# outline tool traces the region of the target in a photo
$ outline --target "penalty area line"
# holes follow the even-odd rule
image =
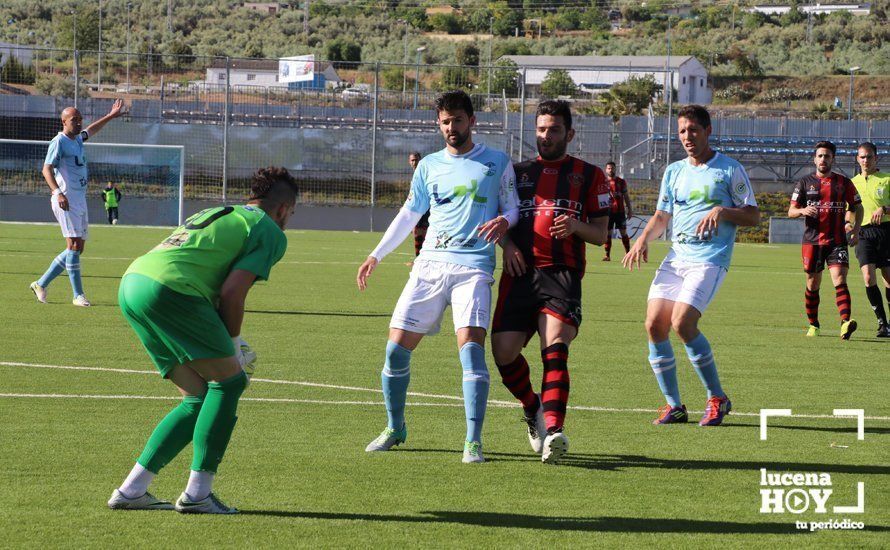
[[[99,367],[55,365],[17,362],[0,361],[0,366],[53,369],[118,373],[129,374],[158,375],[156,371]],[[291,385],[324,389],[365,392],[383,394],[380,389],[302,381],[258,378],[251,378],[251,383]],[[598,412],[625,413],[656,413],[659,409],[607,407],[576,405],[568,405],[567,410]],[[442,399],[460,403],[417,403],[418,406],[463,406],[463,398],[459,396],[416,392],[408,392],[408,396],[419,398]],[[328,404],[355,404],[378,405],[378,402],[304,400],[285,398],[245,398],[250,400],[259,401]],[[795,414],[787,418],[816,419],[830,419],[839,420],[836,416],[828,414]],[[519,408],[520,404],[510,401],[490,400],[489,405],[502,408]],[[739,412],[733,411],[731,416],[760,417],[760,412]],[[867,420],[890,421],[890,416],[864,416]],[[34,394],[35,397],[46,396],[68,397],[68,394]],[[0,394],[0,397],[26,396],[29,394]],[[163,397],[140,397],[145,399],[169,399]],[[701,414],[705,411],[689,410],[694,414]],[[113,397],[104,397],[100,395],[92,398],[100,399]]]

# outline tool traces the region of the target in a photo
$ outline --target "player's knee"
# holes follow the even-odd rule
[[[386,349],[385,364],[383,370],[383,375],[391,377],[399,377],[407,375],[410,371],[410,363],[411,351],[401,346],[390,340],[387,343]]]
[[[669,335],[670,325],[656,317],[647,317],[645,323],[645,327],[648,336],[651,341],[659,342],[665,340]]]
[[[460,349],[459,355],[463,371],[463,380],[468,381],[489,382],[489,375],[485,359],[485,354],[484,349],[478,342],[466,342]]]
[[[493,346],[492,352],[496,365],[508,365],[515,361],[518,356],[519,356],[520,350],[516,350],[504,347]]]
[[[684,342],[688,342],[694,339],[699,333],[696,322],[684,317],[680,317],[672,320],[672,327],[675,332]]]

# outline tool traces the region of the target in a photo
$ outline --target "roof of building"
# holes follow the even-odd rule
[[[664,69],[668,60],[668,56],[561,56],[508,55],[501,57],[511,60],[521,67],[541,67],[550,68],[554,67],[591,68],[615,68]],[[669,65],[671,69],[676,69],[688,62],[695,59],[694,56],[671,56]]]
[[[278,73],[279,68],[279,60],[275,59],[231,59],[231,69],[245,71],[266,71]],[[210,64],[206,67],[213,69],[226,69],[226,60],[217,58]],[[328,62],[316,61],[316,71],[325,71],[332,65]]]

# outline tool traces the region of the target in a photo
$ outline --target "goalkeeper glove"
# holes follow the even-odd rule
[[[252,377],[255,371],[257,355],[251,348],[247,342],[243,340],[240,336],[232,337],[233,344],[235,351],[235,355],[239,362],[239,363],[249,379]]]

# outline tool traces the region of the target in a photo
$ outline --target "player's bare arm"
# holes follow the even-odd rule
[[[623,195],[626,208],[626,217],[629,218],[633,217],[633,209],[629,193],[625,191]]]
[[[854,211],[848,210],[845,214],[845,229],[847,233],[847,238],[849,246],[856,246],[859,240],[859,235],[864,214],[863,208],[861,204],[857,204]]]
[[[256,279],[256,275],[249,271],[237,269],[229,273],[221,288],[218,310],[219,314],[229,333],[233,337],[241,334],[241,326],[243,321],[246,296]]]
[[[116,99],[109,113],[92,123],[85,129],[88,135],[92,136],[103,128],[109,121],[122,115],[127,112],[123,107],[123,103],[121,99]]]
[[[608,216],[602,216],[594,219],[590,222],[584,222],[568,215],[563,214],[554,219],[554,222],[550,229],[551,236],[558,238],[566,238],[573,234],[585,241],[598,246],[604,244],[606,240],[608,229]]]
[[[657,209],[655,213],[650,219],[645,228],[642,234],[634,243],[630,250],[622,260],[622,265],[633,272],[634,267],[640,270],[641,262],[648,263],[648,243],[663,234],[669,223],[672,216],[666,212]]]
[[[880,207],[873,212],[870,217],[870,223],[876,225],[880,225],[882,219],[884,215],[888,214],[888,207],[884,206]]]
[[[741,208],[715,206],[700,222],[696,230],[696,234],[701,235],[709,232],[716,236],[720,221],[726,221],[734,224],[738,226],[753,226],[760,222],[760,213],[758,207],[749,205]]]
[[[65,211],[69,210],[69,205],[68,200],[64,193],[62,193],[54,175],[54,170],[52,164],[44,164],[42,171],[42,174],[52,193],[57,196],[57,200],[60,208]]]
[[[356,280],[358,288],[362,291],[367,288],[367,281],[379,262],[376,257],[370,256],[360,265],[358,270]]]

